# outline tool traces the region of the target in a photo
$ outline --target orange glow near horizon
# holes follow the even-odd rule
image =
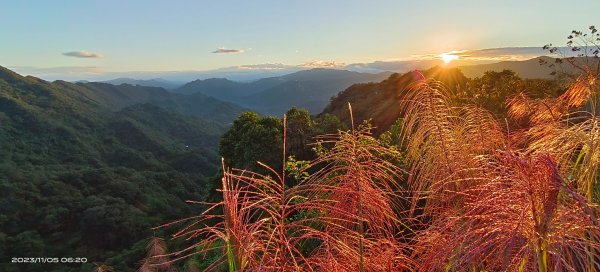
[[[454,55],[453,52],[449,52],[447,53],[443,53],[438,56],[447,64],[455,60],[459,59],[459,57],[458,55]]]

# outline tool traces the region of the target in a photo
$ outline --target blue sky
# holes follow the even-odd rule
[[[270,63],[280,63],[295,65],[316,61],[333,61],[345,64],[413,58],[418,55],[435,54],[456,50],[530,46],[540,47],[550,41],[561,45],[572,29],[585,29],[596,22],[600,1],[470,1],[335,1],[331,0],[311,1],[141,1],[25,1],[5,1],[0,7],[0,65],[8,67],[95,69],[99,72],[207,70],[231,66]],[[244,51],[237,53],[213,53],[221,48]],[[75,57],[82,54],[92,54],[89,58]]]

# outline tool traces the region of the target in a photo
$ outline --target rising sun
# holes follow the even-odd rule
[[[440,58],[447,64],[454,60],[456,60],[460,57],[457,55],[455,55],[451,52],[447,53],[444,53],[439,55]]]

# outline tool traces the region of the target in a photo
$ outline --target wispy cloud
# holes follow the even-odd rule
[[[315,61],[307,62],[298,66],[305,68],[335,68],[344,67],[346,64],[342,62],[331,61],[317,60]]]
[[[460,66],[495,63],[503,61],[521,61],[541,56],[546,56],[550,54],[541,47],[504,47],[502,48],[495,48],[468,50],[457,50],[449,52],[439,52],[430,54],[414,55],[404,59],[384,60],[365,63],[355,63],[347,65],[345,69],[358,71],[375,72],[385,71],[404,72],[416,69],[425,69],[437,65],[441,65]],[[456,57],[453,61],[448,64],[444,64],[442,57],[445,53]]]
[[[288,69],[292,66],[279,63],[267,63],[265,64],[264,64],[242,65],[234,67],[235,69],[244,70],[281,70]],[[228,69],[230,68],[225,68]]]
[[[400,60],[380,61],[376,61],[368,63],[357,63],[349,64],[343,68],[354,71],[365,72],[370,72],[374,73],[386,71],[399,72],[406,72],[411,70],[428,68],[440,64],[442,60],[436,59],[422,59],[418,60]]]
[[[466,61],[492,62],[505,61],[516,61],[525,60],[540,56],[548,55],[550,53],[542,49],[542,47],[505,47],[501,48],[494,48],[470,50],[459,50],[448,52],[442,52],[445,54],[457,55],[459,60]],[[429,54],[413,56],[414,59],[421,60],[439,59],[441,54]]]
[[[211,53],[226,54],[233,54],[242,53],[245,51],[242,49],[230,49],[220,48],[216,50],[211,52]]]
[[[25,75],[29,75],[41,78],[47,80],[78,80],[91,77],[100,76],[105,73],[102,68],[98,67],[88,66],[76,66],[54,67],[41,67],[19,66],[13,66],[15,67],[10,67],[10,69],[20,74]]]
[[[81,58],[103,58],[103,55],[99,53],[90,52],[83,50],[79,51],[77,51],[67,52],[63,53],[64,56],[74,57]]]
[[[431,54],[415,55],[398,59],[376,60],[370,62],[345,64],[341,62],[322,60],[311,61],[300,64],[266,63],[258,63],[232,66],[205,71],[140,71],[118,72],[106,71],[99,67],[52,67],[48,68],[30,67],[11,67],[20,74],[37,76],[47,80],[61,79],[66,80],[105,80],[120,77],[127,77],[139,79],[155,78],[159,77],[175,81],[188,81],[196,79],[204,79],[214,77],[224,77],[236,80],[252,80],[272,76],[278,76],[316,67],[336,69],[343,69],[361,72],[377,73],[386,71],[399,72],[406,72],[416,69],[426,69],[438,65],[444,65],[448,67],[456,67],[480,64],[488,64],[503,61],[532,59],[539,56],[548,55],[548,52],[543,50],[539,47],[508,47],[504,48],[496,48],[469,50],[458,50],[450,52],[436,52]],[[81,51],[64,53],[67,56],[88,57],[99,57],[101,54]],[[243,53],[244,49],[230,49],[220,48],[213,53],[226,54]],[[459,57],[449,63],[445,64],[439,55],[444,53],[449,53]],[[246,52],[252,50],[247,47]]]

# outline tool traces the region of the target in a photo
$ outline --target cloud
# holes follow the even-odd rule
[[[493,48],[469,50],[457,50],[449,52],[443,52],[442,54],[449,54],[457,56],[459,60],[463,61],[484,62],[492,63],[490,62],[511,61],[521,61],[541,56],[545,56],[550,54],[547,50],[543,50],[542,47],[505,47],[501,48]],[[412,56],[412,59],[419,60],[425,60],[440,59],[440,53],[436,54],[429,54]]]
[[[25,75],[29,75],[44,79],[45,80],[78,80],[91,77],[100,76],[105,73],[102,68],[98,67],[88,66],[76,66],[54,67],[42,67],[20,66],[13,66],[15,67],[10,67],[10,69],[20,74]]]
[[[216,50],[211,52],[211,53],[226,54],[233,54],[242,53],[245,51],[242,49],[230,49],[220,48]]]
[[[62,54],[65,56],[81,58],[103,58],[103,55],[98,53],[89,52],[84,50],[80,50],[82,51],[78,51],[66,52]]]
[[[356,63],[350,64],[344,67],[344,69],[361,72],[369,72],[376,73],[385,71],[400,72],[406,72],[411,70],[428,68],[439,64],[442,62],[438,59],[421,59],[417,60],[400,60],[380,61],[376,61],[368,63]]]
[[[460,58],[460,59],[478,61],[518,61],[525,60],[540,56],[546,55],[550,52],[544,50],[540,47],[508,47],[504,48],[494,48],[474,50],[466,50],[454,52],[452,53]]]
[[[458,57],[449,64],[451,67],[471,65],[495,63],[505,61],[521,61],[530,59],[541,56],[547,56],[551,54],[546,50],[543,50],[542,47],[504,47],[502,48],[493,48],[469,50],[457,50],[449,52],[441,52],[419,55],[413,55],[404,59],[384,60],[362,63],[355,63],[345,66],[344,69],[363,72],[379,72],[383,71],[406,72],[416,69],[426,69],[438,65],[445,65],[440,56],[442,54],[450,54]]]
[[[244,65],[237,66],[234,68],[241,70],[277,70],[290,69],[290,67],[291,66],[280,63],[268,63],[264,64]]]
[[[317,61],[313,61],[305,63],[301,65],[299,65],[299,67],[308,68],[335,68],[344,67],[346,63],[341,62],[331,61],[315,60]]]

